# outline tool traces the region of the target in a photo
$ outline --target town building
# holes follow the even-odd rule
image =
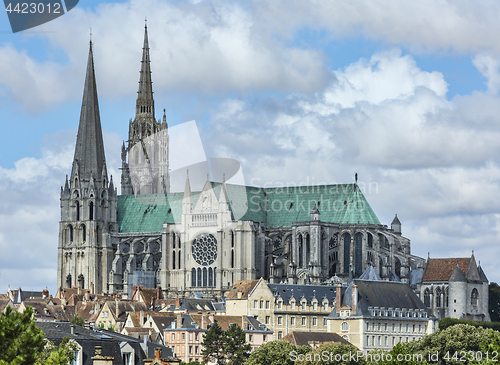
[[[328,332],[336,333],[363,351],[369,351],[375,349],[389,350],[398,343],[416,340],[421,338],[426,334],[434,333],[438,326],[438,320],[417,296],[411,288],[405,283],[381,280],[371,266],[363,275],[371,279],[354,279],[346,288],[337,283],[336,292],[335,308],[327,318],[328,326]]]
[[[292,331],[313,332],[327,332],[327,317],[333,309],[336,295],[334,286],[322,285],[268,284],[264,279],[258,280],[236,282],[226,298],[226,315],[246,315],[254,317],[274,332],[274,339],[281,339]]]
[[[272,331],[253,317],[245,315],[240,316],[205,314],[181,314],[179,313],[169,327],[164,330],[164,335],[165,345],[172,349],[175,355],[185,362],[196,361],[202,361],[202,354],[201,356],[203,338],[204,334],[214,322],[218,323],[222,330],[227,330],[231,324],[236,324],[242,328],[246,335],[246,342],[250,344],[252,351],[263,344],[272,340]]]
[[[329,343],[338,343],[346,345],[351,345],[349,342],[339,335],[335,333],[321,332],[312,332],[292,331],[281,339],[283,340],[297,346],[309,346],[315,349],[322,344]]]

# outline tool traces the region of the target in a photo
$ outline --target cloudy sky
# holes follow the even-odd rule
[[[403,234],[412,240],[412,253],[425,257],[470,257],[472,249],[491,281],[500,282],[496,259],[500,256],[500,169],[498,161],[500,150],[500,5],[497,1],[308,1],[304,0],[192,1],[145,0],[111,1],[85,0],[64,16],[28,31],[12,34],[6,13],[0,16],[0,253],[0,291],[19,286],[26,290],[40,290],[47,287],[55,294],[60,188],[70,170],[80,112],[90,27],[94,44],[94,56],[109,173],[119,182],[119,147],[128,134],[128,120],[134,116],[145,16],[148,22],[157,117],[161,116],[165,107],[170,127],[195,120],[207,156],[238,159],[248,185],[352,183],[356,172],[369,202],[383,224],[390,224],[396,212],[402,223]]]

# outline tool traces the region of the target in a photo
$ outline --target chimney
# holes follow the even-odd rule
[[[176,327],[177,329],[182,328],[182,313],[178,313],[176,319]]]
[[[353,284],[352,285],[352,296],[351,313],[352,315],[356,315],[357,311],[358,291],[357,285]]]
[[[180,297],[176,297],[175,302],[175,309],[178,309],[179,308],[181,303],[181,299]]]
[[[247,330],[248,324],[248,319],[246,315],[243,315],[242,318],[242,328],[244,331]]]
[[[336,294],[335,311],[336,313],[340,313],[341,301],[342,293],[341,295],[342,289],[342,287],[340,283],[336,285]]]
[[[211,323],[214,323],[214,314],[212,313],[208,313],[208,317],[211,325]]]
[[[42,290],[42,298],[44,299],[49,297],[49,293],[48,289],[44,289],[46,290]]]
[[[94,294],[94,285],[92,281],[90,284],[90,288],[91,294]]]
[[[140,326],[143,327],[145,322],[144,313],[143,309],[142,311],[141,309],[139,317],[140,319]]]
[[[155,351],[155,359],[159,359],[158,360],[161,358],[162,350],[161,348],[156,348]]]
[[[90,295],[89,291],[86,291],[85,296],[84,294],[84,298],[86,301],[90,300]]]
[[[241,290],[237,292],[237,297],[238,299],[242,298],[242,291]]]
[[[70,327],[70,331],[71,335],[74,335],[75,334],[74,329],[75,331],[75,325],[71,324]]]
[[[202,314],[201,323],[201,327],[202,329],[206,329],[208,328],[207,325],[207,316],[206,314]]]
[[[157,288],[157,295],[156,299],[158,300],[161,299],[161,288],[159,285]]]

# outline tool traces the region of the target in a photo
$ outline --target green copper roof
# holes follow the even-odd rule
[[[237,220],[246,220],[262,222],[268,227],[291,226],[293,222],[310,221],[310,211],[317,205],[320,212],[320,221],[342,224],[381,224],[357,185],[353,184],[346,184],[292,187],[288,188],[260,188],[227,184],[227,190],[233,218]],[[181,221],[183,193],[170,193],[166,195],[162,194],[118,196],[118,223],[120,232],[144,232],[161,231],[164,223],[177,223]],[[221,183],[212,183],[215,195],[219,198]],[[201,192],[192,192],[192,199],[195,206]]]

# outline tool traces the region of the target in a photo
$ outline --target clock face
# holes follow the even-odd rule
[[[280,237],[278,236],[273,239],[273,245],[274,249],[276,249],[280,247],[281,247],[282,241]]]

